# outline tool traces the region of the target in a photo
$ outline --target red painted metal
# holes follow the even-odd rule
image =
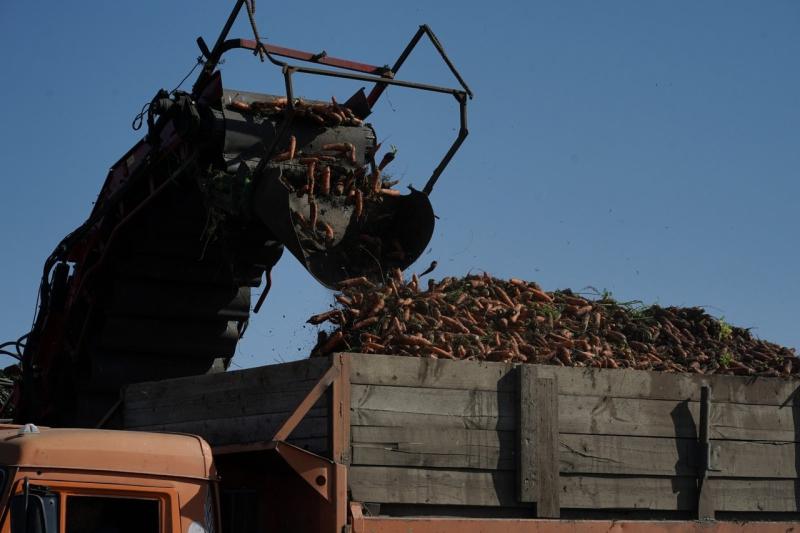
[[[387,77],[391,79],[392,75],[390,70],[386,67],[380,67],[372,65],[324,55],[323,53],[317,54],[269,44],[262,43],[263,48],[271,54],[303,61],[321,64],[333,67]],[[255,40],[241,39],[237,39],[227,42],[228,46],[235,48],[241,48],[255,51],[257,44]]]
[[[693,533],[784,533],[798,530],[798,524],[790,522],[734,522],[712,521],[628,521],[582,520],[509,519],[410,518],[392,518],[353,516],[351,525],[353,533]]]

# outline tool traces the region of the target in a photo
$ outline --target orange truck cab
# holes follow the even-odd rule
[[[220,530],[217,522],[216,474],[209,445],[199,436],[83,429],[47,429],[30,425],[22,426],[1,425],[0,430],[0,486],[2,490],[2,533],[208,533]]]

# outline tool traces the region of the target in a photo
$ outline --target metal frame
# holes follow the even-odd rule
[[[278,454],[294,472],[316,492],[324,502],[320,509],[322,521],[330,527],[329,531],[342,532],[348,521],[347,466],[349,462],[349,447],[350,363],[347,354],[334,354],[331,365],[281,425],[269,441],[213,447],[213,454],[218,455],[264,451]],[[330,450],[332,459],[320,456],[286,442],[290,435],[317,402],[330,389],[331,396]]]
[[[289,110],[263,160],[268,160],[284,137],[293,119],[294,99],[292,76],[298,73],[340,78],[375,83],[368,96],[363,95],[363,89],[352,96],[345,105],[352,103],[356,114],[360,103],[362,119],[367,116],[388,85],[452,95],[459,103],[459,132],[448,150],[432,173],[421,192],[429,196],[440,176],[468,135],[467,118],[467,100],[473,98],[473,94],[429,26],[422,25],[391,68],[376,66],[328,56],[326,52],[312,53],[263,43],[245,39],[227,39],[228,34],[245,1],[238,0],[211,50],[201,37],[196,40],[206,61],[204,67],[193,87],[193,94],[197,95],[211,78],[224,53],[235,48],[264,53],[271,63],[281,68],[284,78],[288,110]],[[452,88],[395,79],[396,74],[423,36],[427,36],[451,72],[459,82],[461,89]],[[294,65],[278,60],[273,56],[278,56],[332,67],[341,70],[331,70]]]

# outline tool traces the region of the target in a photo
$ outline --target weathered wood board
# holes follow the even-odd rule
[[[520,367],[498,363],[451,361],[352,354],[351,373],[352,461],[350,483],[354,498],[377,502],[428,505],[518,506],[536,504],[545,495],[559,494],[558,506],[573,509],[634,509],[684,512],[697,510],[701,459],[698,441],[701,387],[708,384],[713,392],[709,424],[711,467],[708,476],[715,510],[730,512],[798,512],[795,484],[800,487],[800,449],[798,383],[788,380],[668,374],[627,370],[593,370],[547,366],[523,366],[533,380],[551,380],[557,386],[557,450],[552,464],[558,469],[554,480],[548,471],[536,474],[546,437],[535,430],[544,424],[536,407],[537,388],[519,381]],[[542,474],[549,477],[549,490],[540,486]],[[552,514],[552,497],[546,513],[539,509],[540,516]]]
[[[165,431],[199,434],[213,446],[249,443],[270,440],[280,426],[308,393],[331,364],[328,359],[314,359],[244,370],[144,383],[127,387],[124,393],[123,420],[125,428],[147,431]],[[316,453],[326,453],[329,448],[329,398],[323,396],[290,436],[290,442]]]

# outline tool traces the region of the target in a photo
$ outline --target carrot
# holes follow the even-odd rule
[[[279,162],[286,161],[292,159],[292,155],[290,151],[285,151],[274,155],[271,159],[271,161],[275,162]]]
[[[313,325],[317,325],[322,323],[334,317],[337,313],[341,312],[337,309],[335,309],[330,311],[311,316],[306,322]]]
[[[387,152],[382,158],[380,163],[378,166],[378,170],[382,170],[390,163],[394,160],[396,153],[395,151],[390,151],[392,152]]]
[[[429,349],[431,352],[442,357],[453,359],[454,357],[453,353],[446,350],[437,346],[430,346]]]
[[[233,109],[239,111],[244,111],[246,112],[251,110],[251,105],[245,102],[237,100],[233,100],[228,104],[228,108]]]
[[[318,211],[316,202],[313,199],[309,201],[309,223],[312,228],[315,228],[317,224]]]
[[[341,304],[345,306],[349,307],[353,305],[353,300],[350,298],[344,295],[340,294],[335,296],[335,300]]]
[[[385,308],[385,300],[383,297],[379,297],[376,302],[372,307],[367,314],[367,316],[371,316],[375,315]]]
[[[355,208],[354,212],[356,219],[360,219],[363,213],[364,204],[362,192],[359,190],[355,190]]]
[[[376,353],[381,353],[386,352],[386,347],[385,345],[373,342],[368,342],[363,344],[362,345],[362,349],[366,351],[370,351]]]
[[[400,343],[413,346],[420,346],[429,347],[433,344],[423,337],[419,336],[411,335],[402,335],[397,339]]]
[[[308,162],[307,167],[307,183],[309,190],[309,195],[312,196],[314,195],[315,181],[316,159]]]
[[[503,302],[504,303],[510,307],[514,307],[514,303],[508,295],[500,286],[495,286],[495,290],[498,295]]]
[[[317,222],[322,225],[322,228],[325,234],[325,237],[327,241],[333,241],[335,237],[335,233],[332,227],[327,223],[319,221],[321,222]]]
[[[288,148],[289,155],[289,159],[291,160],[295,158],[296,152],[297,141],[295,135],[291,135],[289,141],[289,150]]]
[[[329,143],[323,145],[322,148],[323,150],[332,151],[336,151],[345,152],[350,151],[353,146],[351,143]]]
[[[376,169],[376,170],[371,177],[371,183],[372,191],[377,194],[381,192],[381,177],[380,170]]]
[[[398,197],[402,195],[401,191],[395,189],[383,188],[378,191],[380,195],[391,197]]]
[[[325,166],[322,172],[321,182],[320,187],[320,194],[326,196],[330,194],[331,169],[330,166]]]
[[[341,330],[338,330],[330,336],[320,348],[318,352],[321,356],[331,352],[344,342],[344,336]]]
[[[355,330],[370,326],[375,324],[379,321],[379,317],[373,316],[374,317],[369,317],[359,321],[353,324],[352,328]]]
[[[341,281],[338,285],[340,289],[349,287],[353,287],[361,285],[370,288],[374,288],[374,284],[369,281],[364,275],[359,277],[351,278]]]
[[[534,288],[530,288],[529,291],[537,301],[543,301],[541,302],[551,303],[553,302],[553,298],[543,291]]]

